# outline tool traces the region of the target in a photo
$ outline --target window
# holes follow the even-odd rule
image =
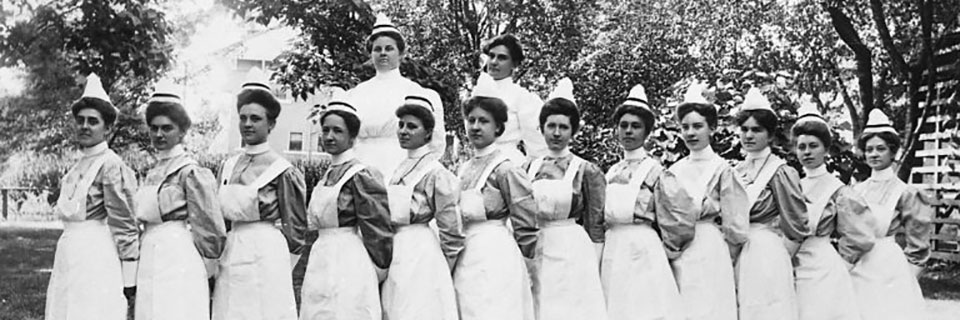
[[[290,135],[289,145],[288,150],[291,151],[302,151],[303,147],[303,134],[299,132],[291,132]]]

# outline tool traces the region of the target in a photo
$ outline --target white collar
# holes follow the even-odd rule
[[[475,157],[482,157],[491,154],[495,151],[497,150],[497,148],[494,143],[492,143],[486,147],[479,149],[476,150]]]
[[[158,159],[163,160],[173,158],[185,154],[185,151],[181,144],[177,144],[168,150],[162,150],[158,152]]]
[[[642,146],[632,150],[625,150],[624,153],[624,159],[627,160],[641,160],[647,157],[648,156],[646,151]]]
[[[269,145],[265,140],[265,142],[255,145],[247,145],[243,147],[244,152],[249,155],[256,155],[265,153],[271,150],[271,149]]]
[[[86,148],[82,148],[81,151],[85,157],[94,155],[99,154],[107,150],[108,149],[108,145],[106,141],[102,141],[102,142],[90,147]]]
[[[767,157],[772,153],[771,148],[768,146],[759,151],[751,152],[747,151],[745,157],[746,159],[744,160],[752,160],[763,159]]]
[[[690,150],[690,154],[689,156],[691,160],[707,160],[712,159],[717,156],[712,148],[709,144],[701,150]]]
[[[569,147],[566,147],[559,151],[548,150],[548,152],[547,156],[554,158],[560,158],[565,157],[570,154]]]
[[[878,170],[872,170],[871,176],[867,180],[884,181],[898,178],[895,173],[892,165],[884,169]]]
[[[416,149],[409,149],[407,150],[408,156],[408,158],[413,159],[419,158],[425,155],[431,151],[430,144],[426,144]]]
[[[826,168],[826,164],[822,164],[816,168],[810,169],[803,167],[803,169],[805,173],[808,178],[814,178],[819,177],[825,175],[829,173]]]
[[[499,84],[497,85],[509,84],[513,84],[514,82],[512,75],[503,78],[499,80],[495,80],[495,83]]]
[[[382,72],[378,71],[375,77],[375,79],[382,80],[390,80],[395,79],[402,78],[399,68],[399,67],[394,69]]]
[[[356,158],[356,154],[354,150],[352,148],[345,151],[340,153],[341,154],[332,155],[332,161],[331,165],[337,165],[342,164],[348,161],[352,160]]]

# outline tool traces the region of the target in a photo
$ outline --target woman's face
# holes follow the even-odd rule
[[[182,142],[185,132],[175,123],[168,117],[164,115],[159,115],[154,117],[153,117],[148,125],[151,138],[153,145],[157,150],[162,151],[169,150]]]
[[[399,118],[399,126],[397,132],[397,136],[401,147],[408,150],[411,150],[419,148],[427,144],[430,138],[431,132],[426,129],[421,121],[418,117],[411,115],[405,115]]]
[[[647,137],[648,131],[640,117],[634,114],[629,113],[625,113],[619,120],[615,129],[618,140],[624,149],[630,151],[642,147]]]
[[[568,116],[559,114],[554,114],[547,117],[547,118],[540,129],[550,151],[558,152],[566,148],[569,144],[573,135],[573,128]]]
[[[696,151],[702,150],[710,145],[710,138],[714,130],[707,122],[707,119],[697,112],[688,112],[681,120],[681,135],[688,149]]]
[[[256,145],[266,142],[270,132],[274,127],[275,123],[267,118],[267,109],[258,103],[249,103],[240,107],[239,114],[239,126],[243,142],[247,145]]]
[[[796,137],[796,147],[795,151],[798,158],[804,168],[811,169],[817,168],[824,164],[825,158],[827,151],[826,147],[817,136],[803,134]]]
[[[499,45],[490,49],[487,55],[488,59],[485,66],[488,74],[496,80],[500,80],[507,77],[511,76],[517,65],[511,56],[508,48],[503,45]]]
[[[352,148],[354,144],[355,140],[350,134],[345,121],[342,117],[336,114],[332,114],[323,118],[321,139],[323,143],[324,151],[333,155],[338,155]]]
[[[758,152],[768,147],[771,139],[771,135],[769,131],[758,123],[755,117],[750,117],[740,125],[740,138],[743,149],[748,152]]]
[[[100,112],[92,108],[86,108],[80,110],[75,117],[75,120],[78,127],[77,136],[77,143],[83,148],[87,148],[92,147],[104,141],[105,141],[109,128],[105,123]]]
[[[390,71],[398,68],[400,64],[400,60],[403,54],[400,51],[396,41],[392,38],[388,36],[378,36],[372,43],[370,55],[371,59],[374,63],[376,70],[380,72]]]
[[[892,150],[884,140],[878,136],[874,136],[866,141],[864,151],[867,164],[872,170],[882,170],[888,168],[892,164],[894,155]]]
[[[496,132],[499,128],[492,114],[479,107],[475,107],[470,111],[465,120],[465,126],[467,130],[470,141],[474,148],[479,149],[485,148],[495,142],[497,138]]]

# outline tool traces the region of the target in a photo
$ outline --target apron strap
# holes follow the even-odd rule
[[[343,185],[348,181],[355,175],[362,170],[366,168],[366,166],[362,164],[356,164],[348,169],[342,177],[332,186],[330,188],[337,190],[339,192]]]
[[[233,172],[238,161],[242,154],[238,154],[227,159],[221,169],[220,173],[221,185],[227,185],[232,176]]]
[[[419,170],[415,168],[406,176],[399,178],[399,181],[403,181],[405,184],[403,185],[414,186],[417,184],[428,174],[434,170],[443,166],[438,160],[434,160],[426,163],[422,166]],[[392,185],[400,185],[398,183]]]
[[[817,188],[823,188],[827,190],[817,199],[807,199],[811,201],[808,205],[808,226],[815,231],[822,217],[827,204],[831,198],[844,184],[838,179],[828,179],[825,186],[814,186]]]
[[[283,158],[280,158],[276,160],[250,184],[250,186],[259,189],[265,186],[272,181],[286,170],[293,166],[290,162]]]
[[[480,175],[473,188],[480,191],[485,184],[485,182],[492,173],[495,168],[502,163],[508,159],[507,157],[499,153],[484,169],[484,170]]]
[[[108,157],[112,155],[117,156],[109,149],[96,158],[84,174],[82,180],[77,181],[77,182],[72,193],[72,199],[79,195],[75,194],[81,191],[86,193],[92,185],[98,172],[102,169]]]
[[[786,165],[786,162],[780,158],[774,155],[770,155],[771,158],[769,162],[761,169],[753,183],[746,186],[746,191],[748,196],[749,204],[752,206],[757,200],[760,195],[772,178],[782,165]]]
[[[657,161],[652,158],[648,157],[644,159],[631,177],[629,184],[632,187],[639,187],[647,178],[652,171],[655,166]]]
[[[574,155],[567,169],[563,178],[564,183],[572,186],[574,180],[584,160]]]
[[[533,159],[527,171],[527,174],[530,179],[533,180],[535,176],[539,171],[544,161],[544,157],[538,157],[534,159]]]

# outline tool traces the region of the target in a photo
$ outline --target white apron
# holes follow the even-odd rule
[[[579,158],[574,156],[564,174],[563,178],[559,180],[542,179],[532,182],[534,197],[538,205],[538,219],[541,223],[540,235],[537,244],[536,272],[532,275],[535,306],[538,319],[606,319],[606,310],[596,257],[596,251],[585,230],[572,219],[567,218],[571,212],[573,192],[573,181],[583,161]],[[544,162],[542,157],[534,160],[529,167],[528,176],[533,178]]]
[[[795,283],[791,259],[782,239],[770,225],[757,223],[751,223],[747,241],[744,245],[735,266],[738,292],[739,318],[745,320],[783,319],[788,320],[797,319],[799,313],[796,300]],[[771,161],[761,168],[755,180],[746,187],[749,206],[753,206],[780,166],[786,164],[782,159],[771,156]]]
[[[70,319],[85,320],[125,320],[127,313],[127,302],[122,292],[123,286],[121,266],[116,246],[105,220],[86,220],[86,196],[96,176],[106,161],[106,155],[100,155],[86,172],[78,172],[75,165],[61,181],[61,193],[55,208],[56,214],[64,221],[64,230],[57,243],[53,269],[46,294],[45,319],[50,320]]]
[[[796,255],[797,264],[795,268],[796,286],[800,320],[860,320],[860,313],[856,301],[852,281],[845,263],[835,248],[831,245],[829,236],[811,236],[804,240]],[[815,232],[823,215],[823,211],[832,196],[843,184],[838,180],[830,180],[832,184],[820,187],[829,189],[818,199],[810,198],[811,203],[807,203],[808,215],[808,227]]]
[[[461,320],[534,320],[534,312],[530,281],[523,257],[517,243],[506,226],[505,220],[486,220],[486,210],[481,189],[494,168],[507,159],[502,155],[498,155],[481,174],[475,187],[462,191],[459,204],[465,225],[466,236],[464,248],[454,270],[454,283]]]
[[[137,280],[138,288],[136,297],[135,314],[137,320],[186,319],[210,319],[209,292],[206,270],[194,244],[192,235],[189,231],[185,220],[162,222],[158,195],[160,184],[142,185],[135,196],[137,219],[146,224],[146,229],[141,239],[141,252]],[[164,169],[164,178],[184,167],[193,162],[179,162],[176,166]]]
[[[438,161],[432,161],[423,168],[407,177],[405,185],[388,185],[387,189],[392,223],[398,226],[393,242],[393,257],[388,275],[383,285],[381,299],[385,319],[392,320],[454,320],[458,319],[455,293],[449,267],[441,250],[437,236],[427,224],[411,224],[411,205],[414,188],[429,172],[442,167]]]
[[[679,291],[659,236],[649,223],[634,224],[634,212],[637,202],[650,203],[651,199],[639,199],[642,184],[654,167],[656,160],[648,158],[643,160],[632,176],[628,184],[607,184],[606,189],[605,220],[609,228],[606,232],[606,238],[601,265],[601,281],[606,299],[607,312],[609,320],[677,320],[682,319]],[[607,180],[613,179],[612,173],[608,173]]]
[[[260,221],[258,190],[269,183],[292,165],[284,159],[278,159],[249,185],[227,184],[239,156],[227,160],[221,175],[223,180],[218,193],[222,213],[224,217],[232,222],[232,230],[228,232],[224,251],[220,260],[220,272],[216,282],[213,303],[213,320],[257,319],[284,320],[297,318],[289,256],[286,241],[279,229],[270,221]]]
[[[851,271],[852,279],[863,319],[891,320],[896,319],[923,319],[926,306],[917,279],[913,275],[901,248],[895,241],[893,236],[887,236],[888,229],[896,212],[895,209],[901,195],[906,189],[906,185],[900,185],[899,189],[894,189],[880,204],[867,199],[871,211],[877,219],[877,241],[872,249],[864,254]]]
[[[339,227],[338,211],[338,199],[342,186],[366,166],[357,164],[353,166],[332,186],[323,186],[327,178],[325,174],[313,190],[307,212],[310,229],[318,229],[318,237],[311,249],[303,281],[301,296],[301,319],[308,320],[346,319],[357,320],[379,320],[382,316],[376,271],[356,227]]]

